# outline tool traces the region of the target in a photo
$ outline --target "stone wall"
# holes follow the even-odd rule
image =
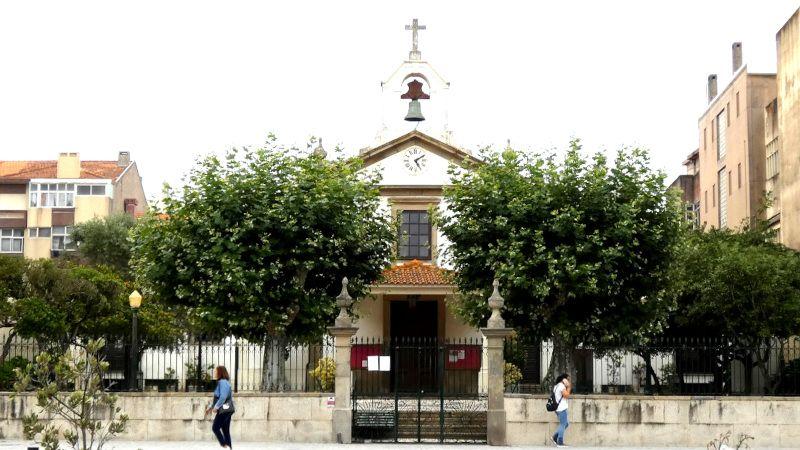
[[[571,445],[606,446],[671,446],[704,447],[711,439],[729,430],[734,435],[746,433],[755,437],[752,447],[796,447],[800,441],[800,398],[782,397],[683,397],[653,396],[575,396],[569,399],[569,427],[564,440]],[[546,396],[507,394],[505,400],[507,420],[507,441],[509,445],[545,445],[556,429],[557,421],[554,413],[545,411]]]
[[[236,408],[231,430],[234,441],[332,442],[332,409],[325,405],[330,394],[306,394],[302,393],[280,394],[264,394],[242,393],[233,395]],[[212,418],[204,419],[204,410],[211,400],[211,394],[183,393],[120,393],[120,405],[130,418],[128,429],[119,439],[140,440],[158,440],[213,441],[214,437],[211,431]],[[6,392],[0,396],[0,439],[22,439],[22,427],[20,417],[31,412],[36,400],[30,395],[11,400]]]

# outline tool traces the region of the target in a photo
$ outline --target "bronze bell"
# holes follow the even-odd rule
[[[425,119],[421,111],[421,105],[419,101],[415,99],[410,101],[407,115],[405,118],[406,121],[411,121],[415,122],[424,121]]]

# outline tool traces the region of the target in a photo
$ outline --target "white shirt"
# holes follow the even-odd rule
[[[568,406],[568,402],[566,398],[563,397],[563,392],[567,387],[560,381],[554,388],[553,390],[555,397],[556,402],[558,402],[558,406],[555,412],[559,412],[567,410]]]

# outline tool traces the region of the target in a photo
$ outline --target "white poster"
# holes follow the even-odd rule
[[[390,371],[390,356],[380,356],[379,366],[379,370],[382,371]]]
[[[368,371],[378,371],[379,369],[379,356],[368,356]]]

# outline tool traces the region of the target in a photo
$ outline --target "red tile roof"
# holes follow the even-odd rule
[[[53,160],[47,161],[0,161],[0,179],[11,179],[26,180],[36,178],[56,178],[57,168],[57,161]],[[120,167],[116,161],[81,161],[81,179],[116,179],[125,169],[125,167]]]
[[[435,285],[448,286],[453,285],[451,278],[451,272],[445,269],[417,260],[413,260],[408,262],[391,267],[383,272],[384,280],[379,284],[396,285],[424,285],[428,286]]]

